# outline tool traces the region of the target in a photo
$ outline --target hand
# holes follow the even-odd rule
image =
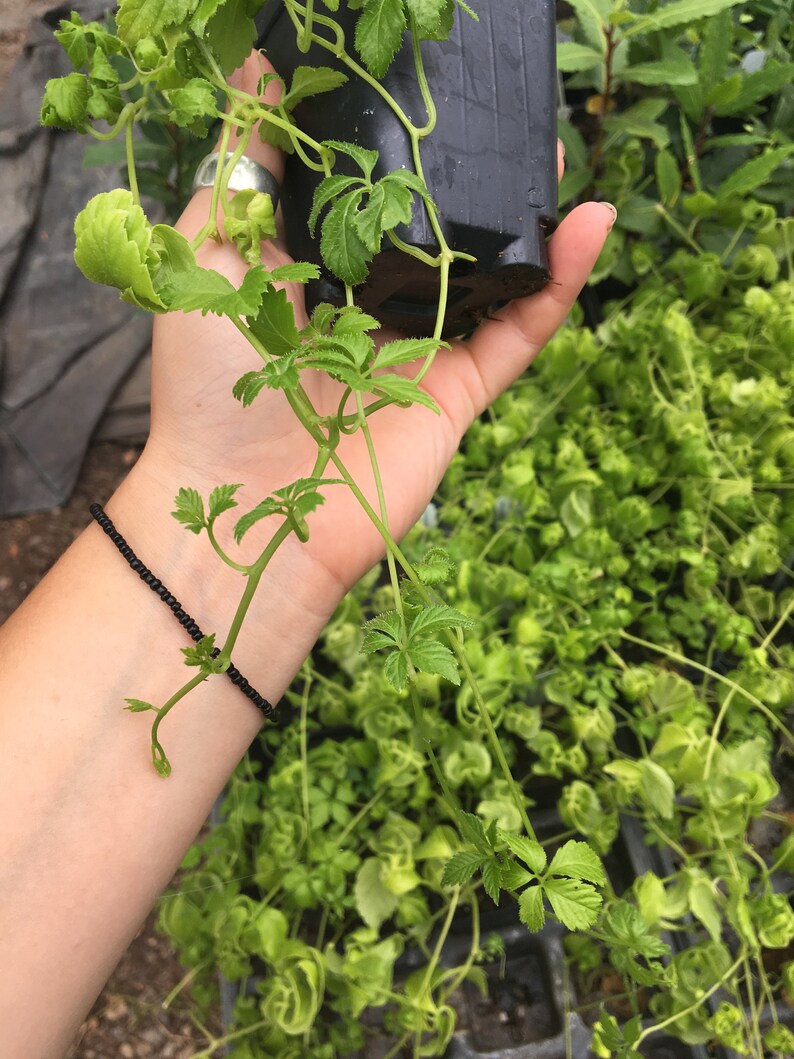
[[[164,738],[175,774],[165,782],[152,769],[148,716],[133,718],[120,708],[127,695],[163,706],[187,678],[179,651],[187,639],[162,601],[142,586],[97,527],[89,526],[4,629],[0,681],[0,768],[3,828],[0,873],[5,901],[0,908],[0,1020],[8,1055],[62,1056],[76,1028],[149,908],[168,880],[261,722],[261,715],[224,675],[203,682],[166,718]],[[244,590],[243,579],[214,556],[209,540],[186,532],[168,517],[179,486],[194,486],[206,496],[215,484],[243,482],[242,510],[311,470],[316,451],[280,392],[264,391],[249,410],[231,397],[233,381],[258,364],[256,355],[227,319],[175,314],[158,318],[155,327],[152,432],[144,454],[107,507],[119,530],[206,631],[226,636]],[[399,538],[423,511],[470,422],[523,371],[564,319],[599,252],[615,214],[603,206],[587,203],[563,222],[549,246],[553,283],[533,297],[515,302],[482,326],[469,342],[440,353],[423,382],[442,411],[439,417],[423,407],[383,409],[369,420],[384,482],[391,533]],[[309,516],[310,540],[304,546],[291,534],[268,567],[232,654],[236,664],[261,694],[276,702],[300,667],[344,590],[383,554],[382,540],[345,487],[330,486],[325,505]],[[366,446],[360,434],[344,438],[338,453],[372,502],[376,496]],[[239,282],[245,269],[233,247],[206,243],[200,261]],[[317,374],[303,381],[318,411],[328,414],[338,406],[340,387]],[[210,193],[201,191],[181,218],[180,229],[190,237],[207,221]],[[251,155],[281,177],[284,159],[254,140]],[[243,557],[251,562],[269,534],[264,525],[252,529]],[[240,74],[245,87],[256,85],[261,59],[253,58]],[[286,261],[284,241],[266,249],[266,264]],[[304,319],[301,290],[294,291],[296,313]]]
[[[476,417],[525,370],[567,316],[600,251],[615,218],[613,207],[589,202],[575,209],[559,227],[548,246],[553,281],[540,293],[513,302],[480,326],[471,338],[439,352],[423,383],[441,410],[440,416],[421,406],[384,408],[369,420],[383,480],[391,533],[398,540],[416,521],[433,494],[464,433]],[[152,435],[143,464],[170,465],[173,486],[194,486],[206,495],[216,484],[242,482],[240,512],[249,509],[274,490],[310,473],[317,450],[280,391],[265,390],[247,410],[232,397],[232,384],[242,374],[257,367],[257,356],[228,319],[171,313],[155,321]],[[383,542],[372,524],[345,486],[328,486],[325,505],[309,517],[310,539],[305,546],[290,536],[273,567],[281,581],[290,583],[289,570],[301,568],[301,580],[312,582],[312,605],[327,616],[342,594],[384,554]],[[377,497],[365,441],[360,432],[342,438],[337,452],[376,510]],[[238,286],[247,268],[233,245],[205,241],[198,254],[200,263],[224,273]],[[306,371],[301,380],[316,410],[324,416],[337,409],[343,387],[319,372]],[[199,190],[176,227],[192,239],[208,219],[210,189]],[[284,156],[254,135],[246,153],[283,179]],[[238,87],[254,93],[260,74],[272,68],[264,58],[254,53],[236,76]],[[253,562],[269,536],[265,523],[249,532],[242,561]],[[266,246],[263,262],[269,267],[289,261],[283,228],[279,240]],[[306,322],[302,287],[296,284],[290,292],[299,326]],[[218,524],[218,533],[234,554],[230,536],[233,515]],[[270,103],[277,98],[278,84],[270,83],[265,98]],[[416,375],[417,364],[403,368],[407,375]],[[218,562],[207,549],[206,563]],[[325,476],[338,477],[331,465]]]

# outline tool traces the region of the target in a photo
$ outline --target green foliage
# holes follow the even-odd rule
[[[252,527],[263,519],[272,516],[279,516],[285,519],[300,540],[305,542],[309,535],[306,517],[324,503],[324,498],[319,491],[320,485],[341,484],[341,480],[309,477],[299,479],[290,485],[277,490],[245,515],[240,518],[234,528],[234,535],[238,544]]]
[[[791,31],[779,4],[770,19],[744,18],[738,0],[718,0],[700,5],[692,0],[676,0],[650,12],[640,3],[630,3],[618,12],[611,3],[573,4],[576,18],[562,24],[573,38],[558,46],[558,62],[576,103],[570,118],[561,122],[560,134],[566,145],[566,174],[561,187],[561,203],[594,193],[616,204],[619,217],[594,275],[595,282],[609,276],[631,285],[684,244],[728,260],[737,258],[757,230],[747,211],[769,203],[772,219],[790,207],[793,114],[791,105],[776,103],[776,93],[792,82]],[[760,69],[744,60],[749,56],[760,56]]]
[[[782,955],[794,939],[794,913],[770,872],[792,867],[792,834],[778,808],[780,763],[791,742],[794,654],[783,632],[791,624],[794,454],[790,182],[792,160],[791,25],[774,5],[713,0],[630,1],[572,0],[558,57],[572,109],[560,130],[567,149],[562,203],[589,195],[615,201],[620,214],[593,279],[610,303],[595,330],[583,328],[577,311],[528,375],[473,425],[426,515],[404,540],[403,580],[375,571],[343,600],[289,697],[295,723],[263,731],[259,755],[241,766],[227,789],[224,821],[188,856],[181,892],[163,899],[161,920],[195,975],[197,1003],[212,1003],[214,967],[231,980],[257,983],[235,1006],[234,1055],[331,1059],[360,1053],[375,1020],[393,1048],[442,1056],[455,1026],[453,994],[465,979],[485,989],[484,962],[506,958],[500,946],[475,940],[456,968],[445,966],[441,941],[490,902],[509,906],[531,931],[553,918],[575,933],[567,946],[575,974],[619,974],[634,1016],[622,1023],[605,1007],[594,1026],[593,1053],[635,1059],[657,1021],[687,1042],[724,1045],[739,1054],[792,1053],[791,1031],[746,1015],[793,995],[794,973]],[[76,262],[88,278],[115,287],[126,301],[149,311],[209,312],[229,317],[251,345],[252,363],[232,391],[245,408],[267,389],[282,389],[325,457],[384,405],[436,404],[404,367],[427,365],[443,344],[436,339],[376,341],[379,322],[356,306],[317,305],[305,326],[281,286],[318,277],[316,265],[263,266],[275,225],[270,197],[248,191],[219,197],[220,219],[210,218],[192,245],[172,227],[147,220],[139,194],[182,202],[213,122],[231,120],[323,170],[310,215],[326,267],[354,290],[418,209],[437,216],[424,179],[406,169],[380,175],[377,145],[310,140],[299,129],[300,103],[339,88],[347,78],[329,67],[299,67],[274,106],[247,95],[225,83],[255,38],[254,0],[121,0],[116,28],[69,17],[56,32],[75,70],[45,87],[42,122],[107,138],[91,156],[124,164],[130,187],[95,196],[76,220]],[[408,33],[428,42],[449,36],[454,0],[359,0],[355,46],[369,73],[381,78]],[[268,532],[260,563],[289,532],[305,542],[329,479],[319,471],[276,490],[229,526],[238,545],[255,525]],[[173,516],[243,576],[252,574],[217,544],[215,522],[238,505],[240,483],[178,491]],[[628,814],[672,860],[619,894],[602,866]],[[130,713],[154,713],[151,759],[163,777],[171,770],[157,728],[188,688],[225,670],[228,657],[215,633],[183,651],[194,678],[164,706],[126,698]],[[196,249],[208,238],[228,239],[248,267],[238,286],[196,261]],[[322,372],[340,391],[337,415],[308,414],[305,372]],[[304,32],[323,34],[339,5],[286,2]],[[560,822],[536,835],[531,821],[535,794],[556,799]],[[414,971],[395,974],[403,951]],[[686,941],[671,951],[666,932]]]

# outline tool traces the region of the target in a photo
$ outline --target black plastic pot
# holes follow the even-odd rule
[[[422,145],[423,167],[450,248],[476,256],[477,265],[455,263],[451,281],[447,334],[462,334],[493,306],[540,288],[549,280],[545,238],[557,225],[555,12],[553,0],[479,0],[479,24],[458,10],[450,41],[426,42],[421,45],[430,89],[438,107],[437,129]],[[376,90],[352,74],[348,83],[326,98],[313,99],[296,107],[295,118],[305,131],[318,140],[337,139],[381,151],[373,180],[399,168],[414,168],[409,135]],[[439,271],[403,254],[386,242],[372,264],[371,279],[356,292],[357,303],[387,325],[415,335],[432,334],[436,315]],[[319,177],[294,156],[289,159],[282,200],[293,255],[320,264],[319,239],[311,239],[306,222]],[[299,65],[341,66],[327,50],[316,45],[305,55],[296,48],[294,27],[279,4],[270,3],[260,17],[260,44],[287,81]],[[416,81],[410,37],[381,82],[417,124],[424,122],[425,109]],[[411,225],[397,228],[398,237],[435,255],[436,240],[424,210],[416,207]],[[322,300],[344,305],[344,287],[326,271],[307,291],[310,306]],[[340,11],[335,16],[342,25],[351,51],[357,12]],[[346,159],[339,158],[337,170],[344,173]]]

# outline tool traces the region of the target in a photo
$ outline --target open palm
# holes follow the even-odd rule
[[[602,204],[586,203],[570,213],[553,237],[549,249],[552,282],[540,293],[511,303],[482,325],[469,340],[440,351],[422,384],[441,410],[440,416],[418,404],[406,409],[390,405],[373,415],[369,422],[385,491],[391,532],[398,540],[415,522],[433,494],[466,429],[481,412],[523,372],[564,320],[592,268],[614,219],[614,210]],[[175,313],[157,319],[155,332],[152,441],[191,476],[184,483],[206,491],[222,482],[245,483],[238,496],[244,511],[272,492],[311,472],[317,449],[280,391],[264,390],[250,408],[244,410],[231,394],[237,377],[257,367],[256,354],[227,318]],[[347,488],[331,485],[324,490],[326,503],[310,517],[311,536],[305,548],[341,588],[349,587],[384,553],[381,538]],[[337,453],[375,509],[377,496],[365,440],[361,432],[341,438]],[[319,415],[331,415],[338,407],[344,387],[321,372],[304,371],[301,382]],[[206,241],[198,253],[200,265],[221,271],[239,286],[246,269],[234,246]],[[196,195],[176,227],[191,239],[206,221],[211,196],[207,188]],[[246,153],[282,179],[284,170],[283,155],[254,136]],[[237,75],[238,84],[249,92],[267,63],[255,54]],[[268,245],[262,257],[267,268],[290,261],[283,232],[281,239]],[[306,321],[302,286],[287,285],[300,327]],[[266,532],[260,526],[245,543],[244,561],[251,561]],[[399,369],[415,376],[417,364]],[[399,336],[380,334],[380,342]],[[325,476],[337,477],[332,465]]]

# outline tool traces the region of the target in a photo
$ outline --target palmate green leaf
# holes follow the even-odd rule
[[[561,504],[559,512],[561,521],[572,538],[578,537],[592,522],[592,490],[587,486],[575,486]]]
[[[237,380],[233,388],[233,396],[242,403],[244,407],[249,407],[264,388],[277,389],[290,389],[296,387],[299,382],[299,374],[294,362],[296,356],[289,354],[285,355],[265,365],[258,371],[247,372]]]
[[[543,891],[540,885],[534,885],[523,891],[519,897],[519,918],[528,928],[531,932],[536,933],[543,929],[545,922],[545,912],[543,904]]]
[[[515,861],[511,861],[501,867],[501,888],[510,891],[517,891],[534,881],[533,875]],[[485,803],[481,803],[481,808]]]
[[[105,121],[112,125],[116,122],[123,108],[124,104],[118,85],[109,83],[104,84],[91,79],[90,84],[90,94],[87,109],[88,116],[92,119]]]
[[[363,629],[365,635],[361,649],[365,653],[372,653],[383,648],[393,649],[399,645],[403,634],[403,619],[395,610],[377,616],[364,624]]]
[[[155,312],[164,311],[166,307],[153,286],[150,270],[157,258],[149,253],[152,236],[152,229],[142,209],[134,202],[131,192],[126,189],[117,189],[97,195],[91,199],[75,220],[76,247],[74,255],[76,263],[87,279],[119,289],[123,300]]]
[[[499,902],[501,882],[501,865],[496,857],[491,857],[486,860],[482,867],[482,873],[484,889],[493,902],[498,906]]]
[[[427,585],[434,585],[446,583],[454,572],[455,567],[448,553],[443,548],[435,547],[428,550],[423,557],[420,563],[415,564],[415,570],[421,582]]]
[[[122,47],[120,39],[107,31],[99,22],[94,21],[85,23],[77,12],[71,11],[69,19],[62,19],[59,23],[59,29],[55,31],[54,35],[64,49],[74,67],[78,70],[89,65],[98,51],[107,56],[118,53]]]
[[[40,111],[40,121],[43,126],[53,127],[81,132],[85,130],[87,124],[88,104],[91,91],[88,79],[82,73],[71,73],[65,76],[47,81]]]
[[[417,403],[426,407],[440,416],[440,410],[430,395],[425,392],[411,379],[391,373],[376,376],[371,380],[372,388],[402,405]]]
[[[449,348],[449,344],[432,339],[402,339],[384,344],[379,351],[373,365],[373,371],[411,362],[431,355],[440,347]]]
[[[94,51],[89,63],[89,75],[93,85],[113,86],[118,85],[120,79],[117,70],[111,64],[103,51],[98,48]]]
[[[383,186],[379,183],[373,189],[364,208],[356,215],[354,221],[357,234],[370,253],[374,255],[380,250],[384,230],[383,221],[385,194]]]
[[[357,233],[355,223],[358,207],[365,192],[360,188],[346,194],[333,205],[323,223],[321,242],[321,253],[326,267],[344,283],[354,286],[364,282],[368,273],[367,265],[371,255]]]
[[[217,315],[252,317],[256,314],[265,291],[268,287],[268,275],[261,266],[254,267],[247,272],[239,289],[235,288],[225,276],[211,269],[196,268],[176,273],[157,291],[170,310],[179,310],[185,312],[200,311],[203,316],[210,312]]]
[[[321,486],[337,484],[345,484],[342,479],[330,479],[313,476],[298,478],[292,483],[274,491],[274,495],[290,502],[302,502],[311,497],[312,506],[303,510],[313,510],[324,502],[322,496],[318,491]]]
[[[203,36],[208,22],[216,13],[227,0],[199,0],[190,19],[190,28],[199,36]]]
[[[186,20],[194,4],[194,0],[120,0],[116,19],[119,37],[128,46],[132,48],[143,39],[161,34],[166,28],[177,25]]]
[[[295,321],[294,309],[285,290],[277,290],[271,287],[263,295],[258,310],[254,316],[248,315],[248,324],[255,336],[272,356],[281,356],[294,350],[300,346],[300,337]]]
[[[633,1044],[639,1040],[642,1028],[640,1016],[635,1016],[622,1026],[618,1022],[614,1016],[606,1012],[602,1007],[600,1018],[594,1025],[594,1043],[599,1050],[597,1054],[608,1054],[615,1059],[642,1059],[640,1052],[634,1048]]]
[[[130,712],[137,713],[151,711],[157,712],[157,708],[153,705],[145,701],[134,698],[125,698],[125,702],[129,704],[124,708]]]
[[[335,360],[341,357],[343,363],[347,363],[360,371],[364,370],[374,355],[374,341],[368,334],[350,330],[345,332],[344,326],[340,332],[335,329],[333,336],[318,338],[314,344],[316,350],[320,355],[330,356]],[[361,384],[366,387],[369,383],[362,377]]]
[[[333,333],[335,337],[365,334],[370,331],[379,329],[381,325],[375,318],[364,312],[357,306],[347,306],[340,310],[333,327]]]
[[[606,885],[606,876],[601,859],[586,843],[572,840],[565,843],[555,854],[549,866],[548,871],[550,875],[565,875],[575,879],[588,881],[600,885]]]
[[[571,930],[584,930],[594,923],[602,903],[600,895],[588,884],[571,879],[546,876],[543,883],[543,889],[555,914],[562,924]]]
[[[742,0],[675,0],[675,2],[661,6],[654,12],[638,16],[635,21],[624,30],[624,37],[630,37],[642,33],[646,33],[688,24],[716,14],[742,2]]]
[[[305,336],[310,338],[313,330],[323,336],[329,335],[333,324],[339,312],[336,306],[329,303],[321,302],[313,309],[309,325],[304,331]]]
[[[413,640],[416,636],[435,633],[450,629],[459,628],[472,629],[475,625],[475,621],[456,609],[446,605],[441,604],[422,609],[410,625],[409,639]]]
[[[348,77],[342,72],[326,67],[312,67],[300,66],[295,69],[289,90],[282,97],[281,104],[290,110],[304,99],[334,90],[348,81]]]
[[[189,666],[194,666],[204,668],[213,668],[214,664],[214,659],[213,654],[215,647],[216,634],[212,633],[199,640],[194,646],[182,648],[181,651],[185,657],[185,664]]]
[[[167,93],[171,109],[168,115],[168,120],[179,127],[190,127],[194,134],[200,126],[195,123],[206,117],[211,119],[217,117],[215,90],[208,80],[200,77],[195,77],[190,79],[182,86]]]
[[[237,502],[234,498],[235,493],[242,487],[242,483],[235,484],[226,484],[215,487],[210,494],[209,503],[209,520],[212,521],[226,511],[238,506]]]
[[[370,179],[379,156],[379,151],[362,148],[357,144],[344,141],[332,140],[323,141],[323,146],[328,147],[337,152],[341,152],[351,158],[361,169],[366,179]]]
[[[370,382],[351,364],[348,356],[338,348],[324,350],[321,354],[310,355],[302,359],[302,367],[324,372],[356,392],[369,392],[371,388]]]
[[[378,79],[384,76],[402,42],[402,37],[407,25],[404,7],[404,0],[365,0],[364,9],[357,23],[355,35],[355,46],[370,73]]]
[[[493,851],[493,841],[489,838],[490,830],[486,832],[483,823],[476,815],[465,812],[460,812],[457,817],[457,821],[463,839],[471,844],[484,855],[490,855]]]
[[[504,840],[511,852],[526,864],[535,875],[540,875],[545,871],[547,863],[547,856],[542,846],[536,841],[524,836],[513,835],[506,832],[500,832],[500,837]]]
[[[456,9],[456,4],[476,21],[480,21],[478,17],[470,7],[461,0],[445,0],[442,4],[440,18],[434,29],[430,29],[428,25],[421,29],[417,23],[417,35],[423,40],[444,41],[448,40],[454,25]]]
[[[485,855],[478,853],[464,851],[456,854],[447,862],[442,878],[442,885],[449,886],[462,885],[469,881],[485,860]]]
[[[268,386],[268,379],[263,369],[246,373],[237,380],[233,388],[233,396],[242,403],[244,407],[249,407],[263,389]]]
[[[338,175],[323,178],[314,193],[312,209],[308,219],[309,232],[314,235],[318,218],[325,206],[336,198],[344,191],[353,186],[362,184],[360,178]]]
[[[416,28],[421,37],[432,36],[437,33],[441,25],[442,17],[449,8],[448,0],[405,0],[405,7],[410,17],[415,20]]]
[[[404,654],[398,650],[389,655],[384,666],[384,672],[387,678],[394,689],[398,691],[403,691],[407,686],[408,675],[407,664],[407,660]]]
[[[380,183],[385,184],[397,184],[405,187],[424,198],[429,199],[427,186],[423,180],[414,172],[408,169],[397,169],[390,172],[383,177]]]
[[[381,220],[383,231],[387,232],[402,224],[409,225],[413,215],[413,199],[414,191],[406,182],[385,178],[376,186],[383,188],[384,198]]]
[[[432,641],[420,641],[409,645],[407,652],[410,660],[416,669],[421,672],[439,675],[458,687],[461,682],[458,666],[453,654],[445,645]]]
[[[270,281],[287,283],[292,282],[304,284],[311,280],[319,278],[320,274],[319,267],[313,263],[307,262],[295,262],[275,267],[270,271],[269,276]]]
[[[199,534],[206,524],[206,519],[203,500],[197,490],[190,488],[180,488],[175,500],[175,510],[171,513],[174,518],[194,534]]]
[[[639,911],[646,924],[651,927],[659,923],[665,911],[667,902],[664,884],[654,873],[650,871],[635,879],[632,887]]]
[[[286,507],[283,502],[273,497],[268,497],[237,521],[234,530],[235,541],[239,544],[250,529],[263,519],[275,515],[286,515]]]

